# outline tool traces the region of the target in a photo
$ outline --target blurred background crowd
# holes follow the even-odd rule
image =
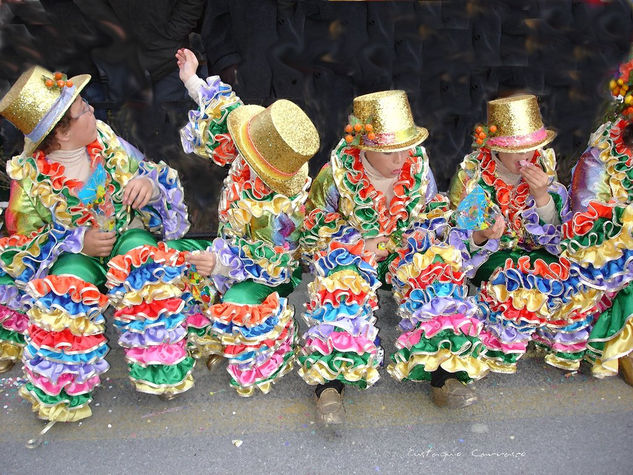
[[[200,57],[200,77],[217,74],[233,87],[244,102],[266,106],[278,98],[288,98],[303,107],[321,134],[321,152],[310,161],[312,177],[329,158],[329,152],[343,134],[353,96],[384,89],[403,89],[408,93],[416,122],[428,128],[431,136],[425,143],[440,190],[445,190],[454,170],[471,147],[473,126],[485,120],[487,99],[526,90],[539,96],[545,124],[559,133],[552,145],[558,154],[560,179],[566,184],[572,167],[601,118],[609,96],[606,84],[631,49],[633,22],[631,3],[626,0],[431,0],[387,2],[299,0],[0,0],[0,96],[4,94],[21,73],[33,63],[71,75],[90,73],[93,79],[83,95],[95,108],[97,117],[108,122],[117,133],[141,149],[150,160],[164,160],[180,172],[192,218],[192,235],[212,235],[217,226],[217,201],[225,171],[181,150],[178,131],[187,121],[187,111],[194,106],[180,81],[174,54],[179,47],[189,47]],[[0,121],[0,164],[21,151],[23,137],[5,120]],[[0,201],[9,198],[6,174],[0,177]]]

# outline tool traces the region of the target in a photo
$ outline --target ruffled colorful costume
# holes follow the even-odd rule
[[[237,151],[226,125],[226,118],[231,111],[243,104],[230,88],[215,76],[208,79],[201,88],[197,100],[201,109],[189,112],[189,123],[181,132],[183,147],[186,152],[193,152],[221,166],[232,164],[224,183],[219,208],[219,232],[209,250],[215,253],[217,261],[211,280],[221,299],[219,303],[209,305],[205,312],[206,320],[200,314],[190,319],[190,335],[195,335],[195,351],[197,355],[218,354],[227,358],[231,384],[241,396],[250,396],[258,389],[265,393],[269,392],[272,383],[291,370],[295,354],[297,331],[293,308],[288,305],[286,298],[300,280],[299,253],[299,230],[304,218],[304,206],[310,181],[306,182],[303,190],[291,198],[274,192],[261,180]]]
[[[306,334],[299,358],[301,365],[299,373],[308,384],[317,385],[336,380],[363,388],[371,386],[379,379],[378,368],[383,359],[374,312],[378,307],[376,291],[382,282],[393,286],[403,333],[397,342],[397,351],[388,370],[396,379],[427,380],[439,366],[465,379],[482,377],[487,369],[480,358],[479,322],[473,318],[474,306],[464,301],[463,272],[458,270],[463,263],[465,249],[461,241],[450,241],[446,219],[447,201],[439,196],[423,146],[414,148],[405,162],[394,186],[394,198],[388,204],[384,195],[372,185],[363,167],[360,150],[341,141],[333,151],[330,163],[325,166],[314,181],[306,208],[308,214],[302,238],[303,251],[316,277],[309,287],[309,302],[304,316],[310,327]],[[380,263],[365,249],[365,239],[379,236],[391,236],[389,257]]]
[[[570,261],[584,284],[602,294],[595,316],[595,323],[590,333],[585,359],[591,363],[593,374],[598,377],[618,374],[618,359],[631,353],[633,345],[633,269],[631,262],[633,251],[633,150],[623,142],[622,133],[630,121],[622,117],[614,121],[605,123],[592,134],[588,148],[583,154],[573,172],[571,191],[573,219],[563,225],[562,252]]]
[[[104,333],[105,323],[102,312],[109,299],[104,294],[108,258],[93,258],[80,253],[83,246],[83,236],[88,227],[97,225],[91,210],[80,201],[76,193],[84,183],[64,177],[63,165],[49,161],[40,150],[32,156],[17,156],[7,164],[8,175],[13,179],[9,207],[6,217],[7,227],[13,234],[0,240],[0,260],[5,306],[16,313],[3,320],[3,329],[10,325],[11,330],[25,335],[25,346],[22,358],[28,382],[20,391],[41,418],[58,421],[75,421],[89,416],[92,391],[100,383],[100,375],[109,368],[104,358],[108,350]],[[92,166],[100,165],[106,170],[108,178],[106,186],[114,207],[115,228],[120,234],[111,255],[141,252],[137,248],[155,249],[157,242],[151,233],[143,229],[131,229],[139,219],[146,228],[153,232],[161,232],[165,238],[180,238],[189,228],[182,190],[176,172],[163,163],[144,162],[140,152],[114,134],[106,124],[97,122],[98,139],[87,147]],[[148,178],[158,192],[156,198],[141,210],[131,211],[121,203],[125,184],[137,175]],[[139,273],[127,293],[142,291],[149,285],[143,280],[146,276]],[[27,309],[28,329],[17,314]]]
[[[506,229],[499,243],[499,251],[492,254],[478,270],[472,283],[480,286],[478,298],[486,335],[484,342],[486,349],[484,358],[493,371],[509,373],[516,371],[516,362],[526,351],[528,342],[533,341],[547,349],[546,362],[562,369],[577,369],[583,356],[592,320],[591,315],[596,300],[596,292],[584,286],[570,269],[570,261],[557,256],[560,252],[560,226],[543,222],[540,218],[527,183],[521,179],[515,186],[505,183],[495,171],[498,164],[488,148],[482,148],[465,158],[451,185],[450,194],[451,205],[457,207],[462,199],[477,186],[481,187],[494,204],[498,206],[506,221]],[[548,188],[561,223],[569,217],[566,189],[555,178],[555,157],[552,149],[535,150],[530,162],[554,179]]]

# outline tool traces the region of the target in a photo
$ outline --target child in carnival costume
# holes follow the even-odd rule
[[[184,268],[183,255],[158,243],[151,232],[162,232],[163,238],[178,238],[188,230],[187,212],[177,173],[165,164],[144,161],[143,155],[93,116],[94,109],[79,96],[91,77],[87,74],[70,78],[37,66],[24,73],[0,102],[0,113],[25,134],[24,152],[7,163],[7,171],[12,180],[6,226],[11,235],[0,240],[0,265],[1,271],[3,359],[15,361],[20,350],[4,346],[8,340],[13,346],[23,346],[22,359],[27,382],[19,393],[30,402],[40,418],[52,421],[75,421],[89,416],[92,392],[107,369],[104,309],[107,304],[106,285],[111,289],[109,298],[117,304],[116,323],[123,331],[120,342],[125,348],[132,381],[138,390],[158,394],[180,393],[192,386],[192,359],[185,354],[180,278]]]
[[[241,396],[251,396],[257,388],[266,394],[275,381],[292,369],[296,346],[297,328],[292,307],[288,305],[287,297],[301,280],[299,244],[300,228],[304,218],[304,207],[310,182],[307,162],[319,149],[319,137],[315,127],[305,113],[289,100],[278,100],[267,108],[255,105],[243,105],[233,91],[216,76],[203,81],[195,74],[198,63],[193,52],[181,49],[177,54],[181,79],[200,108],[190,112],[188,125],[181,131],[184,150],[209,158],[220,166],[231,165],[220,198],[218,236],[207,250],[196,256],[197,262],[206,264],[204,275],[208,274],[221,297],[221,302],[209,306],[205,319],[198,317],[190,322],[191,339],[197,343],[199,355],[210,353],[207,366],[211,367],[222,357],[227,358],[231,384]]]
[[[563,242],[564,253],[578,269],[582,279],[588,286],[604,291],[589,339],[588,348],[584,358],[592,365],[592,373],[599,378],[617,374],[619,369],[626,381],[633,386],[633,287],[630,261],[633,254],[632,224],[633,217],[633,59],[620,66],[617,76],[609,84],[614,100],[610,118],[591,135],[587,148],[580,158],[572,173],[571,196],[573,219],[563,226],[564,237]]]
[[[350,122],[345,129],[347,135],[332,151],[330,162],[325,165],[313,183],[306,208],[307,215],[302,240],[303,251],[315,275],[315,280],[309,286],[309,299],[305,318],[311,328],[305,334],[300,356],[300,374],[307,383],[316,386],[318,416],[323,423],[343,423],[345,415],[342,396],[344,385],[352,385],[364,389],[378,381],[382,355],[374,313],[378,307],[376,291],[380,285],[391,285],[397,303],[402,333],[388,370],[397,380],[431,380],[433,402],[440,406],[462,407],[475,402],[475,394],[459,380],[478,379],[488,370],[481,360],[480,323],[475,317],[476,306],[466,300],[465,274],[476,266],[463,244],[464,237],[447,226],[448,201],[438,193],[425,149],[420,144],[429,136],[426,129],[415,126],[405,91],[383,91],[354,98]]]
[[[584,288],[570,272],[570,262],[560,257],[560,226],[569,216],[566,188],[556,180],[554,150],[543,148],[555,138],[555,132],[544,128],[536,97],[532,95],[520,95],[489,101],[488,106],[488,125],[475,128],[475,151],[465,157],[452,181],[449,194],[452,206],[457,208],[470,193],[483,192],[498,214],[494,222],[473,232],[469,247],[473,250],[487,242],[497,241],[499,248],[479,268],[471,284],[480,287],[478,296],[486,329],[481,338],[486,346],[485,359],[494,372],[515,373],[517,360],[526,352],[528,342],[533,340],[548,351],[546,362],[562,369],[577,369],[584,351],[591,322],[590,311],[595,293]]]

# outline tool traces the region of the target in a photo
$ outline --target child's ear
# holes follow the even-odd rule
[[[64,130],[57,130],[55,133],[55,137],[59,144],[61,145],[68,142],[69,141],[71,136],[71,132],[70,127],[69,127]]]

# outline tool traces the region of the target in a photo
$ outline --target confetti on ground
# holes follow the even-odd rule
[[[233,441],[232,439],[232,444],[237,447],[240,447],[242,445],[243,441],[238,439],[234,439]]]
[[[157,412],[145,414],[140,417],[143,419],[153,417],[164,414],[168,413],[175,412],[182,410],[185,406],[176,406],[174,407],[165,409],[165,410]]]

